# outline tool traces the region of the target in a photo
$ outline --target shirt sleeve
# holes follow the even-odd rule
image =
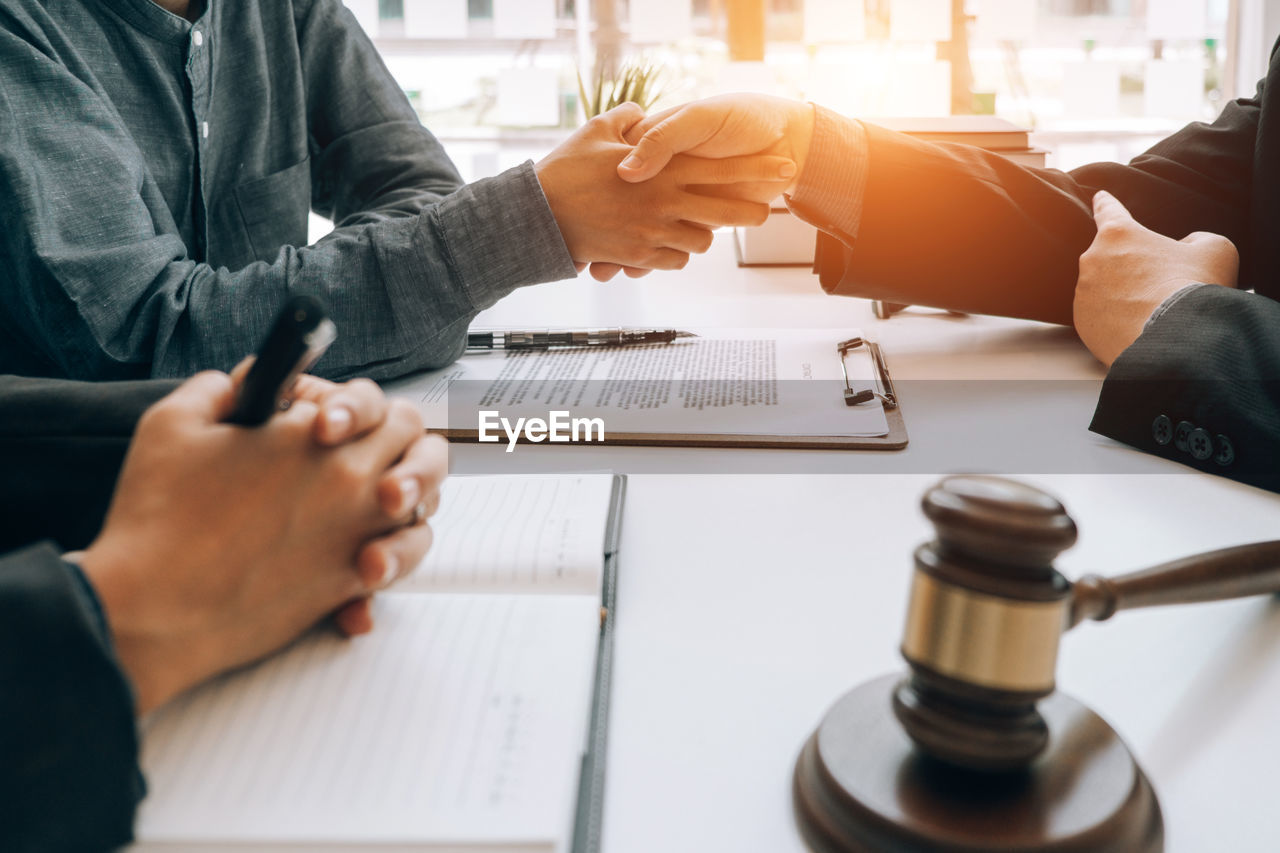
[[[307,116],[322,191],[317,200],[338,216],[339,229],[313,246],[283,245],[273,258],[233,270],[197,261],[187,251],[135,142],[88,69],[68,66],[34,28],[0,27],[0,64],[11,70],[0,77],[0,113],[18,118],[0,123],[0,265],[10,279],[0,293],[0,331],[9,341],[0,352],[0,371],[97,380],[183,376],[204,368],[229,369],[261,343],[282,300],[296,292],[316,293],[329,305],[341,335],[314,370],[327,377],[390,377],[451,362],[463,349],[467,324],[475,314],[517,286],[575,276],[576,272],[530,163],[463,188],[437,141],[421,126],[368,39],[338,0],[298,3],[300,46],[309,99],[343,93]]]
[[[426,211],[425,234],[429,252],[408,270],[385,266],[390,275],[406,279],[392,284],[406,305],[413,305],[415,292],[436,279],[458,290],[463,300],[477,309],[485,309],[520,285],[574,277],[576,270],[530,161],[465,187],[439,142],[423,125],[362,28],[340,0],[315,0],[297,23],[303,68],[307,81],[307,112],[316,155],[314,207],[334,220],[337,228],[326,240],[340,239],[373,223]],[[433,276],[433,265],[443,265],[440,276]]]
[[[797,216],[846,243],[851,243],[857,238],[868,169],[868,148],[865,129],[860,121],[841,116],[827,109],[815,106],[814,128],[809,150],[795,193],[787,199],[788,208]]]
[[[130,841],[135,810],[145,791],[138,765],[138,745],[132,691],[116,660],[103,615],[91,587],[76,567],[62,560],[55,548],[43,543],[0,557],[0,686],[0,848],[9,851],[78,851],[111,849]]]

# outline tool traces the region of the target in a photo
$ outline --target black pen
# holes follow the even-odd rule
[[[518,350],[568,347],[629,346],[660,343],[669,344],[678,339],[699,337],[692,332],[669,329],[648,329],[607,328],[603,329],[561,330],[499,330],[468,333],[468,350],[488,350],[497,349]]]
[[[321,356],[336,337],[336,328],[319,300],[311,296],[299,295],[290,298],[284,305],[241,386],[235,407],[227,422],[247,426],[258,426],[267,421],[281,406],[281,398],[292,386],[297,376],[307,369]]]

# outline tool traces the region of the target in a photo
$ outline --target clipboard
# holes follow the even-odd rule
[[[900,450],[906,448],[909,440],[899,399],[882,349],[876,341],[861,336],[837,342],[832,356],[839,359],[845,406],[880,405],[884,410],[887,432],[881,435],[826,434],[796,435],[695,432],[639,432],[607,431],[604,441],[591,443],[597,446],[712,447],[780,449],[868,450]],[[854,390],[846,361],[852,353],[866,351],[873,366],[875,389]],[[478,443],[478,430],[471,428],[429,427],[429,431],[440,434],[452,441]],[[522,436],[518,444],[531,444]]]

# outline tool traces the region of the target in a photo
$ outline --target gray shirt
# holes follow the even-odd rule
[[[573,276],[576,272],[530,163],[466,186],[438,142],[421,124],[367,37],[338,0],[209,0],[207,12],[193,25],[147,0],[0,0],[0,372],[98,379],[185,375],[204,368],[228,369],[261,342],[280,303],[293,292],[313,292],[328,302],[341,336],[315,369],[323,375],[388,377],[449,362],[459,354],[469,319],[517,286]],[[334,219],[337,229],[313,246],[305,247],[309,209]]]

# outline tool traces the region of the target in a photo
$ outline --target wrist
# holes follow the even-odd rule
[[[157,629],[161,622],[149,618],[142,607],[148,596],[135,586],[132,560],[111,553],[95,543],[87,551],[64,554],[64,559],[77,565],[97,596],[121,668],[133,687],[138,713],[143,714],[159,706],[188,686],[167,650],[172,644],[166,643],[163,633]],[[151,573],[149,577],[162,577],[163,573]]]

